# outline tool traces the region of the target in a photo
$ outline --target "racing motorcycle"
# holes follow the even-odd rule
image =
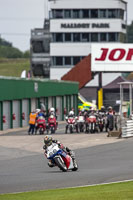
[[[73,133],[76,128],[77,132],[78,132],[77,126],[76,122],[75,117],[66,117],[66,123],[67,121],[66,130],[66,134],[68,129],[70,133]]]
[[[50,115],[48,119],[48,124],[47,133],[48,135],[50,130],[51,134],[55,133],[56,129],[57,129],[57,125],[56,118],[54,115]]]
[[[103,116],[99,115],[98,118],[98,125],[100,132],[102,132],[105,126],[105,120]]]
[[[78,166],[76,160],[74,159],[62,149],[60,148],[59,148],[58,144],[54,143],[52,143],[47,149],[47,153],[46,151],[45,155],[47,158],[48,159],[55,165],[53,166],[56,166],[61,170],[64,172],[68,171],[69,170],[75,171],[78,170]]]
[[[46,122],[44,117],[42,116],[41,116],[37,119],[36,123],[35,134],[37,134],[38,129],[39,131],[40,136],[42,133],[43,135],[46,129]]]
[[[87,128],[86,132],[95,133],[97,129],[96,128],[96,122],[97,124],[96,116],[94,115],[89,115],[91,116],[87,117],[86,122],[86,130]]]

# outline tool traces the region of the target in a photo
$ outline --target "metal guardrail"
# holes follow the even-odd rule
[[[122,127],[122,133],[121,137],[125,138],[128,137],[133,137],[133,117],[132,115],[129,121],[128,119],[125,123],[125,126]]]

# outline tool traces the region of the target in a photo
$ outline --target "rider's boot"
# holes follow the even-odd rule
[[[49,168],[50,167],[54,167],[56,165],[50,160],[48,163]]]

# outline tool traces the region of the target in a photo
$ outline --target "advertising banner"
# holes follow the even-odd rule
[[[109,44],[111,43],[102,43],[98,44],[92,44],[91,47],[91,71],[94,72],[133,72],[133,44],[121,43]]]

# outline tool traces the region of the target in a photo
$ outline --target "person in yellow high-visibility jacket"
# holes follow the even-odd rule
[[[29,118],[29,127],[28,134],[31,134],[29,133],[34,134],[35,125],[36,121],[37,113],[34,111],[30,113]]]

